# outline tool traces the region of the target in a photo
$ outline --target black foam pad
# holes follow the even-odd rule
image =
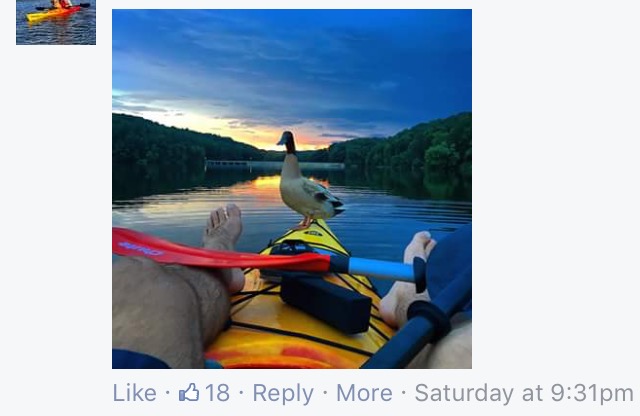
[[[280,295],[283,301],[311,315],[346,334],[355,334],[367,331],[369,323],[371,307],[371,299],[357,292],[339,286],[321,279],[306,278],[293,275],[285,275],[282,279]]]

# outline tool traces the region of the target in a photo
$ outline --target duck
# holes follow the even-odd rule
[[[308,228],[313,219],[326,219],[331,218],[343,212],[345,208],[343,202],[322,185],[302,176],[296,151],[293,133],[289,131],[284,131],[277,145],[286,145],[286,155],[283,163],[279,187],[282,200],[288,207],[304,216],[304,220],[296,229]]]

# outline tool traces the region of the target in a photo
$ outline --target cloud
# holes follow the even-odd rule
[[[393,11],[389,10],[234,10],[113,10],[113,90],[122,94],[114,97],[113,108],[131,111],[166,111],[229,120],[228,129],[261,130],[306,129],[313,140],[389,135],[423,121],[471,109],[471,12],[462,10]]]
[[[112,110],[116,112],[126,112],[135,113],[150,112],[167,113],[167,110],[162,108],[151,106],[144,105],[140,104],[128,104],[120,100],[116,99],[112,99]]]
[[[351,139],[355,137],[353,134],[341,133],[323,133],[319,135],[320,137],[335,138],[340,138]]]

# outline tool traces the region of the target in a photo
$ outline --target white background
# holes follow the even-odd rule
[[[509,406],[486,403],[419,403],[397,394],[392,403],[344,404],[318,394],[304,414],[417,412],[434,414],[537,414],[543,410],[549,414],[640,414],[639,302],[638,205],[638,76],[639,28],[633,2],[547,1],[403,1],[386,2],[324,1],[221,1],[101,0],[97,6],[97,46],[15,46],[13,1],[2,1],[2,96],[0,166],[2,198],[0,205],[1,264],[0,414],[30,413],[103,414],[229,414],[244,410],[269,414],[301,414],[302,407],[258,404],[243,399],[224,404],[177,402],[174,392],[193,381],[202,385],[224,382],[247,392],[253,382],[271,383],[275,387],[300,382],[317,390],[334,389],[337,382],[412,391],[416,382],[431,385],[510,387],[580,383],[635,388],[635,402],[602,407],[588,403],[562,402],[523,403],[514,399]],[[110,371],[110,317],[111,119],[111,8],[158,8],[267,7],[306,7],[473,8],[474,276],[474,369],[470,371],[334,371],[330,372],[236,371]],[[162,396],[154,403],[113,403],[113,384],[131,382],[172,391],[171,401]]]

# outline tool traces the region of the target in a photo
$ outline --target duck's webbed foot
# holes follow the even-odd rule
[[[302,222],[302,223],[290,229],[296,231],[306,229],[309,227],[312,221],[312,218],[310,217],[305,217]]]

